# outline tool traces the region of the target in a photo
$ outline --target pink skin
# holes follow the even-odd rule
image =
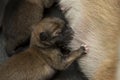
[[[63,13],[64,13],[71,8],[68,8],[63,5],[61,5],[60,8]]]
[[[89,51],[89,46],[85,44],[80,45],[85,47],[85,52],[88,53]]]
[[[60,9],[63,11],[65,11],[65,7],[60,6],[62,7]]]

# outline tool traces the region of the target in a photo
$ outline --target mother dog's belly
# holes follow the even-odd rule
[[[74,50],[80,47],[81,44],[85,44],[87,45],[89,50],[88,51],[87,55],[86,55],[82,58],[78,60],[78,62],[80,66],[82,69],[82,70],[85,74],[90,80],[96,80],[98,79],[94,79],[94,75],[95,77],[98,73],[100,74],[99,70],[102,70],[100,69],[105,67],[107,68],[112,67],[111,71],[115,70],[116,65],[118,56],[117,57],[118,53],[118,39],[117,41],[118,34],[116,33],[120,30],[114,29],[111,27],[107,28],[109,30],[105,30],[107,29],[103,27],[101,28],[91,26],[91,25],[85,29],[80,26],[76,25],[77,26],[71,26],[74,32],[75,32],[74,35],[73,39],[70,45],[70,48],[71,46],[73,50]],[[107,72],[105,74],[109,73],[109,71],[105,69],[106,70],[102,69]],[[86,25],[82,25],[85,27],[86,27]],[[114,76],[114,71],[113,74]],[[112,78],[111,80],[113,80]],[[116,36],[117,34],[117,37]]]
[[[118,0],[116,0],[112,2],[112,0],[109,1],[105,0],[98,0],[100,1],[92,0],[61,0],[60,4],[64,12],[65,9],[66,11],[66,18],[67,18],[69,23],[73,30],[75,32],[74,37],[70,45],[71,48],[72,46],[72,49],[76,49],[79,48],[82,43],[84,43],[88,46],[89,50],[87,55],[85,55],[82,59],[78,60],[78,62],[84,73],[88,76],[90,80],[114,80],[113,76],[116,69],[117,68],[115,68],[118,61],[117,59],[118,57],[118,37],[119,37],[118,33],[120,32],[119,21],[118,13],[117,11],[118,7],[116,4]],[[98,78],[100,79],[97,79]]]
[[[71,43],[70,47],[72,47],[72,49],[76,49],[79,48],[82,43],[81,42],[81,41],[88,46],[88,51],[87,55],[86,55],[82,58],[79,60],[78,61],[79,64],[86,76],[90,78],[96,73],[97,69],[99,69],[100,64],[102,64],[103,60],[107,59],[106,58],[106,54],[104,54],[105,48],[102,46],[100,37],[98,32],[88,32],[88,34],[82,35],[80,34],[82,34],[81,31],[78,30],[80,30],[78,26],[78,29],[74,30],[74,28],[72,29],[76,32],[76,31],[79,33],[76,33],[75,32],[74,37]],[[81,38],[85,36],[86,35],[86,38]]]

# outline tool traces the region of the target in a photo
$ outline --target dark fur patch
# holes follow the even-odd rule
[[[84,73],[79,70],[80,69],[78,64],[76,63],[78,62],[74,62],[73,64],[69,66],[66,70],[60,71],[57,72],[51,80],[88,80],[86,76],[85,77]]]
[[[64,15],[60,9],[61,8],[57,5],[55,3],[52,7],[45,9],[44,14],[45,17],[56,17],[61,19],[65,21],[65,27],[63,28],[61,33],[60,36],[59,40],[57,41],[55,45],[57,46],[54,46],[61,50],[62,53],[64,54],[68,54],[70,51],[70,47],[68,47],[69,44],[73,38],[74,37],[72,37],[74,33],[72,29],[70,29],[72,28],[68,26],[68,24],[67,20],[66,20]]]
[[[73,38],[72,35],[73,37],[73,31],[69,26],[65,26],[62,30],[59,40],[56,42],[56,46],[60,49],[63,54],[68,54],[70,51],[70,47],[68,47],[68,46]]]

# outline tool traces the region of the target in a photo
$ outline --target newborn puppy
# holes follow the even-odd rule
[[[73,62],[77,59],[82,56],[83,53],[85,53],[85,49],[86,48],[82,47],[80,49],[73,51],[68,55],[66,56],[62,55],[62,54],[59,49],[55,47],[55,43],[59,40],[61,34],[60,34],[64,26],[64,21],[60,20],[62,19],[54,18],[44,18],[40,23],[35,26],[34,26],[31,39],[30,46],[28,49],[20,53],[15,55],[10,58],[9,59],[5,64],[1,65],[0,72],[0,80],[45,80],[50,78],[56,71],[57,70],[63,70],[67,68]]]
[[[64,14],[61,10],[61,9],[57,3],[52,6],[52,7],[45,9],[44,14],[45,17],[56,17],[61,19],[64,20],[65,24],[65,26],[62,30],[61,35],[61,37],[56,43],[57,46],[56,47],[60,49],[63,55],[66,55],[70,53],[71,49],[69,46],[71,41],[73,38],[74,33],[71,27],[69,27],[68,23],[65,18]],[[88,80],[86,76],[82,73],[82,71],[76,62],[75,62],[73,63],[65,70],[61,71],[57,71],[57,73],[52,77],[53,78],[49,80]]]
[[[48,8],[54,4],[55,0],[43,0],[45,1],[41,0],[10,0],[7,6],[6,7],[5,16],[4,14],[3,22],[2,27],[3,25],[3,32],[5,36],[6,40],[6,50],[8,54],[8,56],[12,56],[20,45],[30,38],[31,32],[31,26],[34,24],[38,23],[41,19],[43,16],[44,8]]]

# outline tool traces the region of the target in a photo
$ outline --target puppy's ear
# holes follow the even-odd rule
[[[37,23],[33,25],[29,28],[31,30],[29,31],[34,31],[34,30],[38,25],[38,23]]]

